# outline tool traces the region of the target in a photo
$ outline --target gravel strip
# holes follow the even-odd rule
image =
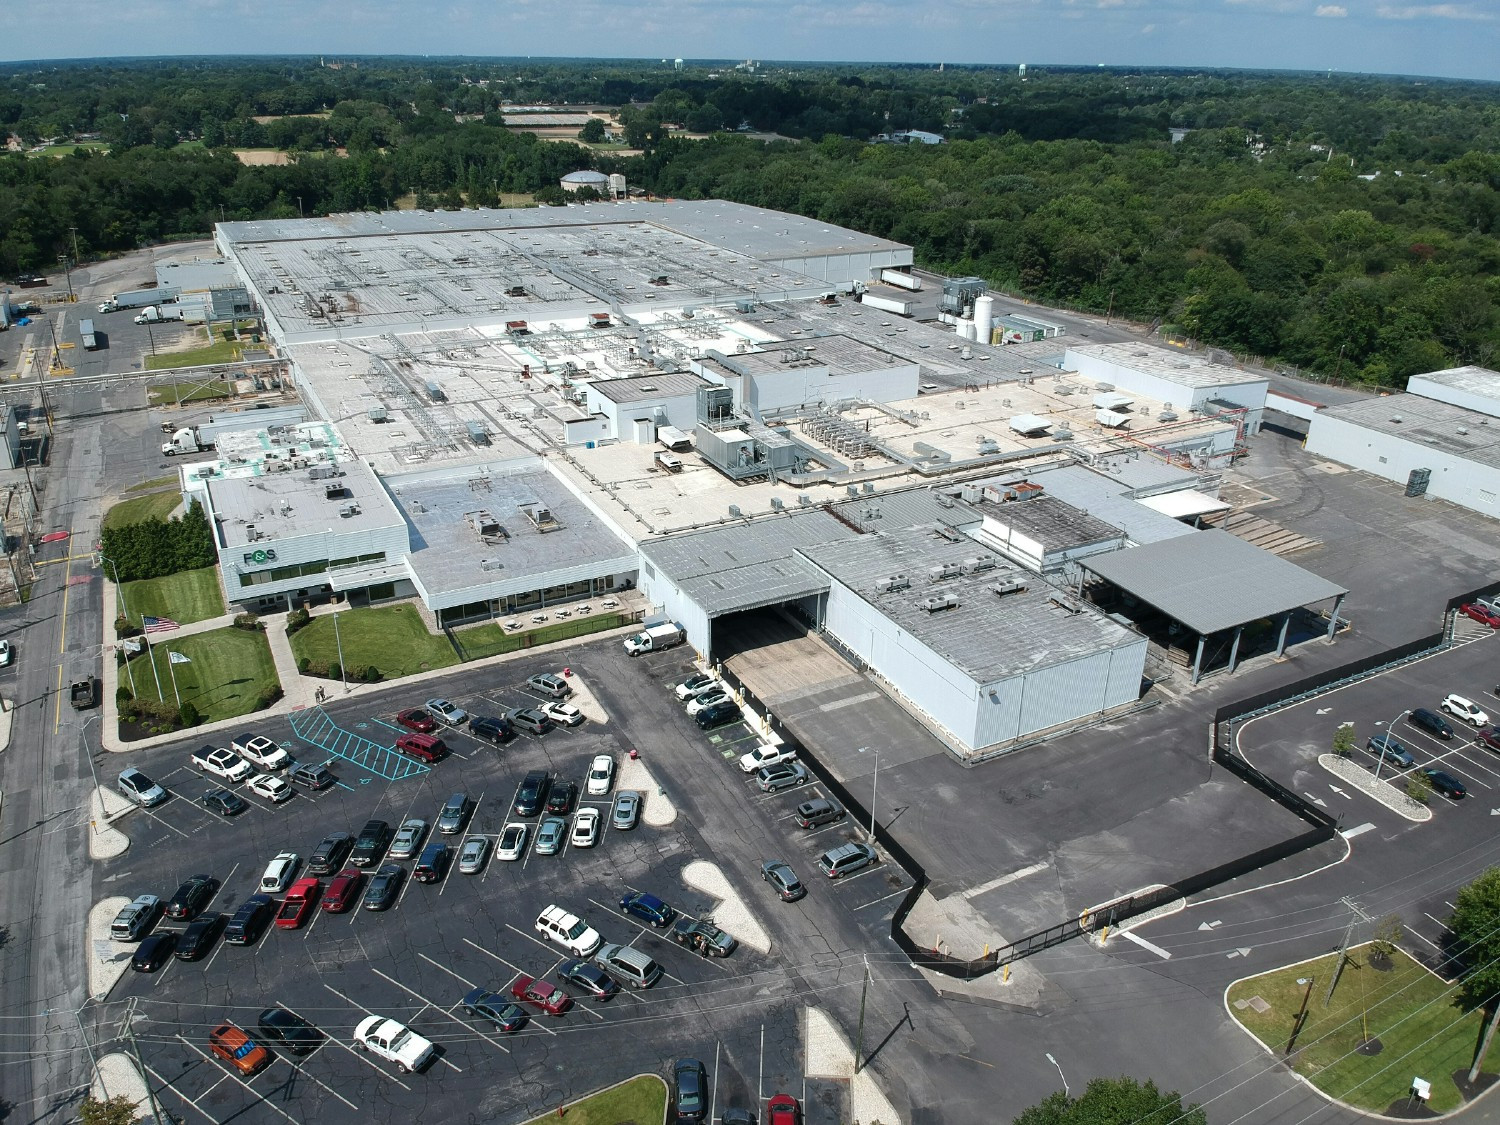
[[[1324,769],[1345,781],[1399,815],[1411,821],[1420,823],[1430,820],[1434,814],[1430,808],[1412,799],[1383,779],[1379,781],[1360,764],[1333,753],[1319,754],[1318,762]]]
[[[135,947],[127,943],[115,943],[110,937],[110,925],[121,909],[132,901],[127,896],[111,896],[96,903],[90,911],[88,919],[88,981],[90,998],[102,1001],[127,970]]]
[[[631,760],[627,754],[620,762],[616,780],[616,790],[635,790],[640,792],[643,798],[642,819],[647,825],[654,827],[667,827],[675,821],[677,814],[675,806],[656,782],[642,759]]]
[[[682,873],[683,881],[690,887],[714,898],[718,903],[713,912],[713,922],[745,945],[767,955],[771,949],[771,940],[736,890],[731,885],[719,867],[707,861],[695,860],[685,866]]]
[[[101,1100],[124,1095],[142,1111],[142,1116],[149,1116],[149,1095],[147,1087],[133,1060],[127,1054],[117,1052],[99,1057],[97,1069],[92,1086],[92,1094]]]
[[[874,1080],[872,1066],[867,1066],[855,1075],[853,1052],[847,1040],[823,1010],[809,1007],[806,1011],[805,1044],[805,1076],[849,1081],[852,1116],[857,1125],[898,1125],[900,1120],[895,1109]]]

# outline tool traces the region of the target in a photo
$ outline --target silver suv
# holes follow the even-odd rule
[[[527,681],[527,686],[532,690],[553,699],[563,699],[572,693],[571,686],[560,676],[550,673],[531,675]]]

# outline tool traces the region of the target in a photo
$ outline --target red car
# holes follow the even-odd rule
[[[426,710],[422,708],[409,708],[399,712],[395,718],[398,724],[411,730],[423,733],[429,733],[437,730],[437,723],[433,716]]]
[[[1500,751],[1500,727],[1494,726],[1480,728],[1476,733],[1474,741],[1476,745],[1482,745],[1494,750]]]
[[[1460,612],[1474,620],[1493,629],[1500,628],[1500,614],[1486,606],[1478,603],[1470,603],[1460,606]]]
[[[395,749],[404,755],[424,762],[431,763],[438,761],[447,754],[447,747],[441,739],[430,735],[418,733],[400,736],[396,743]]]
[[[343,913],[350,909],[360,899],[365,877],[364,872],[356,868],[350,867],[339,872],[330,882],[322,898],[322,908],[329,913]]]
[[[297,929],[308,919],[319,896],[322,886],[321,881],[313,877],[306,877],[297,880],[288,888],[287,896],[279,908],[275,921],[276,928]]]
[[[767,1125],[800,1125],[801,1117],[799,1104],[796,1098],[789,1094],[781,1093],[772,1097],[767,1104]]]
[[[517,978],[510,990],[514,999],[535,1006],[548,1015],[560,1015],[573,1005],[571,996],[546,981],[523,975]]]

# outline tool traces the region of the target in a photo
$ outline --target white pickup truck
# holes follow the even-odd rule
[[[354,1038],[356,1045],[392,1063],[402,1072],[419,1070],[435,1057],[435,1048],[431,1042],[394,1020],[372,1015],[361,1021],[357,1027]]]
[[[741,756],[739,766],[743,773],[750,774],[765,766],[776,764],[794,759],[797,754],[783,746],[761,745]]]

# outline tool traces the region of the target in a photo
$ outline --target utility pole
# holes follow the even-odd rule
[[[79,259],[79,254],[77,238],[77,226],[70,226],[70,230],[72,237],[73,255],[75,265]]]
[[[1339,901],[1352,912],[1341,943],[1333,971],[1330,975],[1329,985],[1324,997],[1323,1006],[1327,1008],[1347,960],[1347,952],[1355,926],[1360,922],[1370,922],[1370,918],[1360,906],[1346,896]]]
[[[146,1087],[155,1125],[162,1125],[163,1116],[151,1082],[151,1077],[144,1065],[134,1033],[133,1026],[137,997],[129,997],[125,1022],[124,1033],[130,1044],[141,1077]]]
[[[867,953],[864,958],[863,983],[861,997],[854,1060],[854,1073],[859,1073],[863,1065],[863,1054],[864,1030],[867,998],[870,979]]]
[[[71,264],[66,254],[58,254],[58,260],[59,264],[63,265],[65,270],[65,275],[69,296],[69,303],[73,303],[76,301],[71,284]]]

